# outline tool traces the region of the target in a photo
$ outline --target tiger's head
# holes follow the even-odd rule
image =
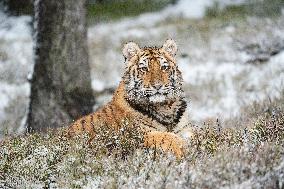
[[[179,97],[183,97],[182,82],[183,82],[182,77],[175,60],[175,56],[177,51],[177,46],[174,40],[168,39],[161,48],[153,47],[148,47],[140,48],[135,42],[130,42],[124,45],[123,50],[123,54],[125,58],[126,62],[126,67],[125,72],[123,78],[125,85],[126,95],[129,100],[142,103],[162,103],[168,100],[174,99]]]

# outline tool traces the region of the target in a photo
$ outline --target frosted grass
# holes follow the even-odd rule
[[[238,116],[239,110],[255,101],[259,102],[269,98],[273,99],[279,96],[284,88],[283,79],[284,60],[283,52],[271,57],[268,61],[261,64],[252,64],[246,63],[255,56],[243,50],[247,45],[256,44],[269,48],[271,44],[284,39],[284,20],[283,16],[274,20],[269,19],[259,19],[251,17],[240,23],[233,21],[226,24],[209,22],[204,24],[202,17],[207,6],[212,6],[212,0],[192,1],[180,0],[177,4],[169,6],[159,12],[143,14],[132,18],[127,18],[111,23],[102,23],[88,28],[88,39],[92,78],[92,88],[99,93],[107,89],[116,87],[120,81],[124,66],[124,59],[121,53],[122,44],[128,41],[135,41],[141,45],[161,45],[166,38],[174,38],[179,46],[179,53],[177,58],[179,66],[183,73],[187,98],[190,102],[190,117],[195,121],[220,118],[225,119],[234,116]],[[0,84],[1,88],[0,101],[0,124],[14,124],[13,131],[24,131],[24,124],[29,95],[29,84],[27,79],[31,77],[33,65],[33,47],[31,25],[31,16],[10,17],[0,11]],[[98,103],[95,109],[110,99],[110,95],[97,96]],[[227,1],[219,1],[221,7],[230,4],[239,4],[245,1]],[[16,121],[11,121],[16,114]],[[250,25],[255,27],[246,27]]]

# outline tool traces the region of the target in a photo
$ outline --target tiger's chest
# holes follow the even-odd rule
[[[148,104],[131,104],[130,102],[131,107],[134,108],[136,113],[137,113],[134,117],[136,124],[149,130],[154,130],[172,132],[178,128],[179,128],[182,122],[184,122],[185,118],[186,116],[187,118],[187,105],[186,101],[182,100],[177,100],[179,101],[176,101],[164,104],[158,104],[154,105]]]

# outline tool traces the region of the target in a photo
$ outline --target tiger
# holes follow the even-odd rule
[[[99,126],[106,125],[110,126],[115,129],[121,128],[121,121],[126,118],[132,120],[133,124],[142,129],[144,134],[144,141],[142,145],[149,148],[159,147],[162,151],[172,152],[176,157],[181,158],[184,154],[185,140],[179,135],[180,129],[184,127],[188,122],[187,113],[187,107],[188,107],[183,88],[182,89],[183,81],[182,74],[178,67],[175,59],[178,48],[176,43],[173,39],[169,39],[160,47],[148,47],[140,48],[135,42],[129,42],[124,45],[122,52],[125,59],[125,70],[121,80],[110,101],[105,105],[95,112],[78,119],[69,126],[68,133],[72,136],[80,134],[85,132],[89,134],[91,138],[95,138],[96,134],[96,130]]]

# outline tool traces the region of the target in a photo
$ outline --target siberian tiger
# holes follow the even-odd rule
[[[95,136],[97,127],[103,125],[107,125],[119,130],[121,121],[126,118],[132,120],[133,123],[144,130],[144,146],[149,147],[159,147],[165,151],[172,151],[178,158],[182,157],[184,150],[184,141],[180,136],[175,133],[187,123],[187,118],[186,114],[187,104],[184,97],[184,92],[182,88],[183,81],[181,72],[178,68],[175,58],[177,50],[177,46],[174,40],[168,39],[161,48],[153,47],[148,47],[140,48],[136,43],[132,42],[125,44],[122,51],[125,58],[125,71],[123,75],[122,80],[115,92],[111,101],[97,111],[81,118],[76,121],[69,127],[68,132],[71,136],[86,132],[93,137]]]

